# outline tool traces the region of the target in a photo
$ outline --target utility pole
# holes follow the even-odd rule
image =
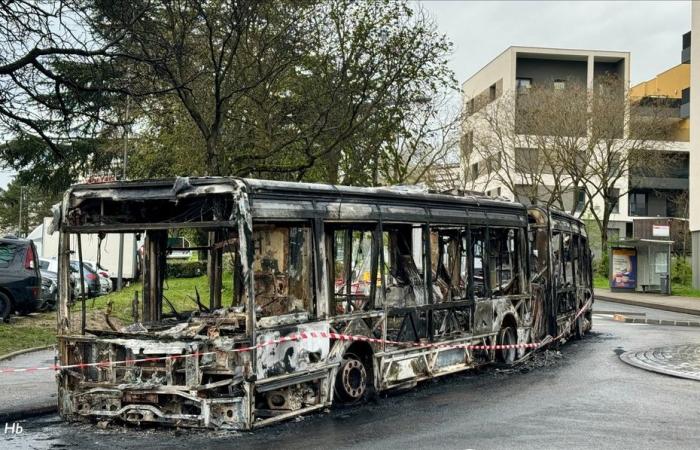
[[[124,127],[123,152],[122,181],[125,181],[127,176],[128,139],[129,132],[128,128],[129,114],[130,98],[127,93],[126,104],[126,118]],[[122,290],[123,278],[124,248],[124,234],[123,232],[119,234],[118,270],[117,279],[117,291]]]
[[[19,207],[19,211],[18,230],[18,237],[22,237],[22,219],[23,199],[23,190],[24,190],[22,185],[20,185]]]

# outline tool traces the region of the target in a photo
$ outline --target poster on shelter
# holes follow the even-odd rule
[[[612,248],[612,271],[611,288],[631,289],[636,289],[637,259],[636,249],[624,248]]]

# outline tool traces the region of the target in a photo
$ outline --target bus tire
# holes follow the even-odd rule
[[[7,295],[0,291],[0,321],[7,322],[9,318],[12,308],[12,303],[10,299]]]
[[[370,382],[369,376],[370,372],[361,358],[351,353],[347,353],[343,358],[337,373],[335,384],[335,391],[336,395],[341,402],[347,404],[356,403],[364,399],[368,393]]]
[[[579,340],[583,338],[586,332],[586,321],[585,314],[581,313],[577,318],[574,323],[574,332],[575,338]]]
[[[498,345],[513,345],[517,344],[517,335],[514,328],[509,326],[503,326],[499,332],[497,342]],[[496,350],[496,356],[498,361],[507,365],[512,365],[515,361],[517,353],[517,349],[513,347],[514,348],[500,349]]]

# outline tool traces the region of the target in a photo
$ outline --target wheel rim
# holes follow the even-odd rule
[[[579,337],[583,337],[585,333],[585,328],[584,323],[585,319],[583,314],[581,314],[576,320],[576,333]]]
[[[508,327],[503,329],[501,337],[501,345],[515,345],[515,340],[512,328]],[[504,363],[508,364],[512,364],[515,360],[515,356],[516,350],[514,348],[501,349],[501,357]]]
[[[367,372],[363,364],[360,360],[353,358],[345,360],[340,369],[338,386],[341,396],[347,400],[352,401],[360,400],[365,394],[367,387]]]

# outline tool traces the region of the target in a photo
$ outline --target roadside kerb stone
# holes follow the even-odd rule
[[[615,319],[618,321],[624,321],[625,323],[644,324],[654,325],[671,326],[700,327],[700,321],[682,321],[666,320],[652,319],[640,318],[626,317],[618,314],[619,319]]]

